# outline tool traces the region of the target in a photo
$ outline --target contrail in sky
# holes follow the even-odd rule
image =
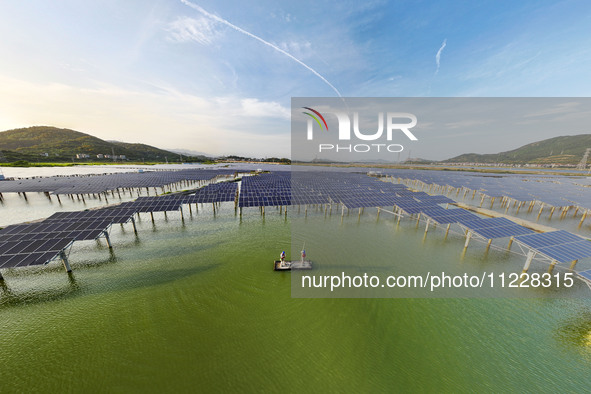
[[[440,61],[441,55],[443,51],[447,44],[447,39],[444,39],[444,40],[441,46],[437,52],[435,57],[436,61],[437,68],[435,74],[437,74],[439,70],[440,66]]]
[[[184,4],[194,9],[205,16],[211,19],[223,24],[264,44],[285,55],[301,65],[318,77],[335,91],[339,97],[343,97],[335,86],[334,86],[324,77],[311,67],[284,50],[261,38],[237,26],[222,18],[210,13],[198,5],[186,0],[179,0]]]

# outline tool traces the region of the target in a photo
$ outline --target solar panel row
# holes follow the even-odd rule
[[[89,211],[59,212],[40,222],[8,226],[0,231],[0,268],[17,267],[39,264],[45,264],[55,258],[62,251],[71,245],[74,241],[93,240],[103,235],[112,223],[126,223],[135,212],[134,210],[109,208]]]
[[[516,236],[535,233],[532,230],[517,224],[506,218],[500,217],[496,217],[494,218],[487,218],[468,221],[462,221],[461,223],[464,227],[477,234],[487,239],[492,239]]]
[[[48,240],[29,241],[0,242],[0,268],[19,267],[33,265],[45,264],[55,258],[60,252],[71,244],[75,240],[71,239],[46,239]]]
[[[517,237],[514,239],[518,242],[553,260],[555,260],[560,263],[564,263],[586,258],[591,257],[591,243],[575,234],[570,233],[564,230],[559,230],[551,232],[534,234]]]
[[[440,186],[450,186],[458,189],[475,190],[491,197],[500,197],[504,196],[519,201],[532,201],[537,200],[556,207],[578,206],[591,209],[591,194],[584,188],[590,185],[588,181],[556,175],[534,175],[508,174],[489,176],[484,176],[478,173],[445,171],[409,170],[385,169],[381,170],[383,174],[401,180],[418,181],[427,185]]]
[[[182,169],[184,170],[152,171],[108,174],[87,176],[65,176],[43,177],[15,180],[7,180],[0,182],[0,193],[5,192],[52,192],[56,194],[86,194],[99,193],[120,188],[134,188],[161,187],[183,181],[205,181],[220,177],[232,176],[237,170],[231,169]]]

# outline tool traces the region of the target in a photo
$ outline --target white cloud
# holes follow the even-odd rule
[[[285,119],[289,120],[291,115],[290,110],[282,106],[276,102],[264,102],[257,99],[248,98],[241,100],[241,114],[245,116],[254,117],[267,117]]]
[[[195,18],[181,17],[170,23],[167,28],[169,40],[177,42],[185,42],[194,41],[204,45],[211,45],[220,34],[219,30],[216,28],[216,24],[211,19],[204,17]]]

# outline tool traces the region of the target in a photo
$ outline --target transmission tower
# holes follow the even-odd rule
[[[591,152],[591,148],[587,148],[580,162],[577,166],[577,170],[585,170],[586,168],[587,162],[589,155]]]

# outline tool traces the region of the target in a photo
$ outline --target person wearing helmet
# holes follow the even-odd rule
[[[285,257],[286,257],[285,251],[282,251],[280,255],[280,259],[282,263],[283,262],[285,261]]]

